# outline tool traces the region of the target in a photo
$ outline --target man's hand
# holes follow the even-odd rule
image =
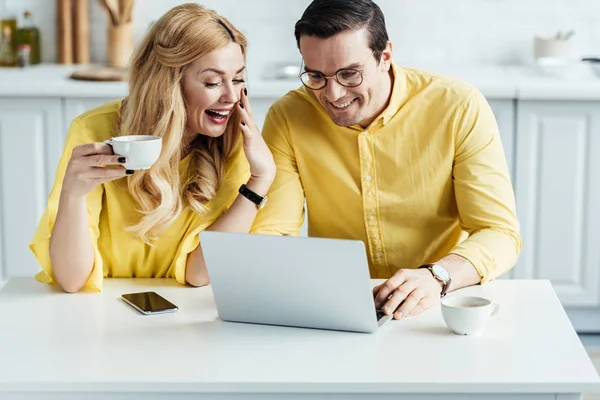
[[[402,269],[395,273],[392,277],[382,284],[373,288],[373,293],[375,297],[375,304],[377,309],[382,309],[388,315],[394,313],[394,318],[399,319],[410,316],[418,315],[427,309],[440,302],[440,296],[442,289],[442,283],[433,277],[432,273],[427,269]],[[397,307],[404,302],[399,308]]]

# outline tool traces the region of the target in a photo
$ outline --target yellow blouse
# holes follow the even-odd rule
[[[247,181],[250,175],[248,163],[240,146],[238,154],[226,168],[226,177],[215,198],[206,204],[207,212],[201,215],[190,209],[185,209],[151,247],[125,229],[139,220],[139,214],[134,211],[136,207],[131,196],[124,186],[115,181],[97,186],[86,197],[90,235],[95,255],[93,268],[85,287],[101,292],[103,277],[176,278],[177,282],[184,284],[187,255],[195,249],[199,242],[199,233],[212,225],[231,205],[237,196],[239,186]],[[42,269],[36,276],[37,281],[50,284],[55,281],[49,253],[49,244],[57,213],[64,174],[74,147],[84,143],[101,142],[111,137],[117,122],[121,101],[114,101],[87,112],[73,120],[68,133],[64,150],[58,166],[54,185],[49,197],[47,206],[30,246]],[[187,173],[190,156],[181,161],[179,171],[183,182]]]

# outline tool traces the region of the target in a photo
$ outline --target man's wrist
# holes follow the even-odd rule
[[[440,296],[444,297],[449,290],[449,287],[451,283],[451,277],[449,272],[442,264],[438,263],[432,263],[430,264],[421,265],[419,268],[427,269],[431,276],[431,278],[438,282],[440,286]]]
[[[435,281],[439,285],[440,289],[440,296],[442,292],[444,287],[444,283],[435,277],[433,273],[429,270],[425,268],[422,269],[425,269],[431,279]]]

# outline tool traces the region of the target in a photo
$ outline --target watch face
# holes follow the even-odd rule
[[[442,280],[447,282],[450,278],[450,276],[447,270],[441,266],[435,263],[432,267],[432,272]]]

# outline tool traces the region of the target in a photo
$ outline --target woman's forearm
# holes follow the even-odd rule
[[[63,193],[60,198],[57,216],[50,240],[49,253],[55,277],[60,286],[67,292],[77,292],[84,286],[94,265],[94,253],[90,237],[88,226],[87,206],[85,197],[71,197]]]
[[[253,223],[258,211],[258,207],[252,202],[242,195],[238,195],[231,207],[207,230],[212,231],[243,233],[248,233]],[[186,269],[186,281],[193,286],[203,286],[209,284],[209,279],[205,261],[202,252],[201,243],[197,248],[188,255]],[[249,189],[260,195],[265,196],[273,180],[253,180],[252,177],[246,185]]]
[[[214,231],[244,233],[248,233],[256,217],[259,208],[252,202],[242,195],[239,194],[231,206],[208,230]],[[262,196],[266,195],[271,185],[272,180],[264,181],[257,180],[255,181],[251,178],[246,185],[252,191]]]

